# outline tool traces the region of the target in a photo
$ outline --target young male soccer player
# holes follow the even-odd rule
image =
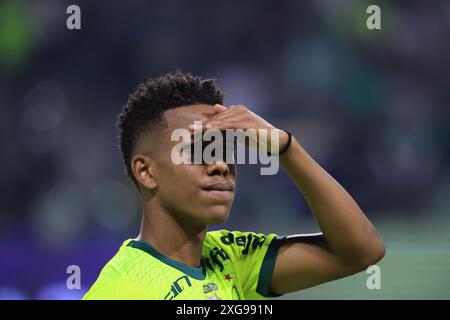
[[[385,253],[385,247],[376,230],[349,194],[323,169],[308,155],[295,138],[286,132],[276,128],[243,106],[223,106],[223,94],[215,87],[215,82],[177,71],[141,84],[128,101],[119,117],[120,145],[127,173],[136,185],[142,201],[143,213],[140,233],[137,238],[125,240],[117,253],[106,265],[83,299],[261,299],[296,291],[356,273],[379,261]],[[200,119],[205,127],[222,130],[229,129],[258,129],[279,130],[279,161],[309,205],[321,229],[321,234],[280,237],[273,233],[268,235],[224,230],[207,232],[208,226],[222,223],[227,220],[234,196],[236,181],[236,167],[220,160],[207,164],[174,164],[171,158],[172,149],[179,142],[171,140],[171,133],[178,128],[192,129],[193,122]]]

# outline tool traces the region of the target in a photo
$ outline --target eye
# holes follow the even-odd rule
[[[230,164],[235,164],[235,156],[237,148],[237,140],[234,136],[233,142],[230,144],[232,148],[227,149],[227,143],[226,139],[225,132],[222,132],[223,136],[222,143],[222,161],[227,162]],[[206,164],[203,158],[204,153],[207,146],[208,146],[215,141],[215,137],[212,137],[211,141],[207,141],[202,138],[202,146],[201,150],[202,164]],[[190,143],[190,162],[194,164],[195,156],[195,142]],[[214,159],[216,156],[216,148],[211,149],[211,155]]]

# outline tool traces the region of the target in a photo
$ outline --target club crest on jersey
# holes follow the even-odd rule
[[[209,293],[213,291],[217,291],[218,289],[218,288],[217,284],[213,283],[208,283],[205,285],[203,285],[203,292],[205,293]]]
[[[217,296],[217,292],[215,292],[213,291],[218,291],[219,288],[218,288],[217,284],[213,283],[208,283],[205,285],[203,285],[203,291],[206,295],[207,300],[222,300]]]

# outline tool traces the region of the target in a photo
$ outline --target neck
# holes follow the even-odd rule
[[[206,234],[207,228],[194,227],[176,220],[171,214],[159,206],[155,206],[151,200],[144,204],[142,221],[140,233],[138,239],[143,240],[149,243],[159,252],[165,256],[189,266],[196,267],[200,266],[203,243]]]

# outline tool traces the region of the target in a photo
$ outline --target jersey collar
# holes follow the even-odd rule
[[[174,260],[170,258],[165,256],[159,252],[149,243],[143,240],[132,240],[126,245],[140,250],[141,250],[149,254],[167,265],[177,269],[182,272],[191,277],[198,280],[204,280],[206,277],[206,272],[203,260],[203,258],[201,262],[201,266],[197,267],[193,267]]]

